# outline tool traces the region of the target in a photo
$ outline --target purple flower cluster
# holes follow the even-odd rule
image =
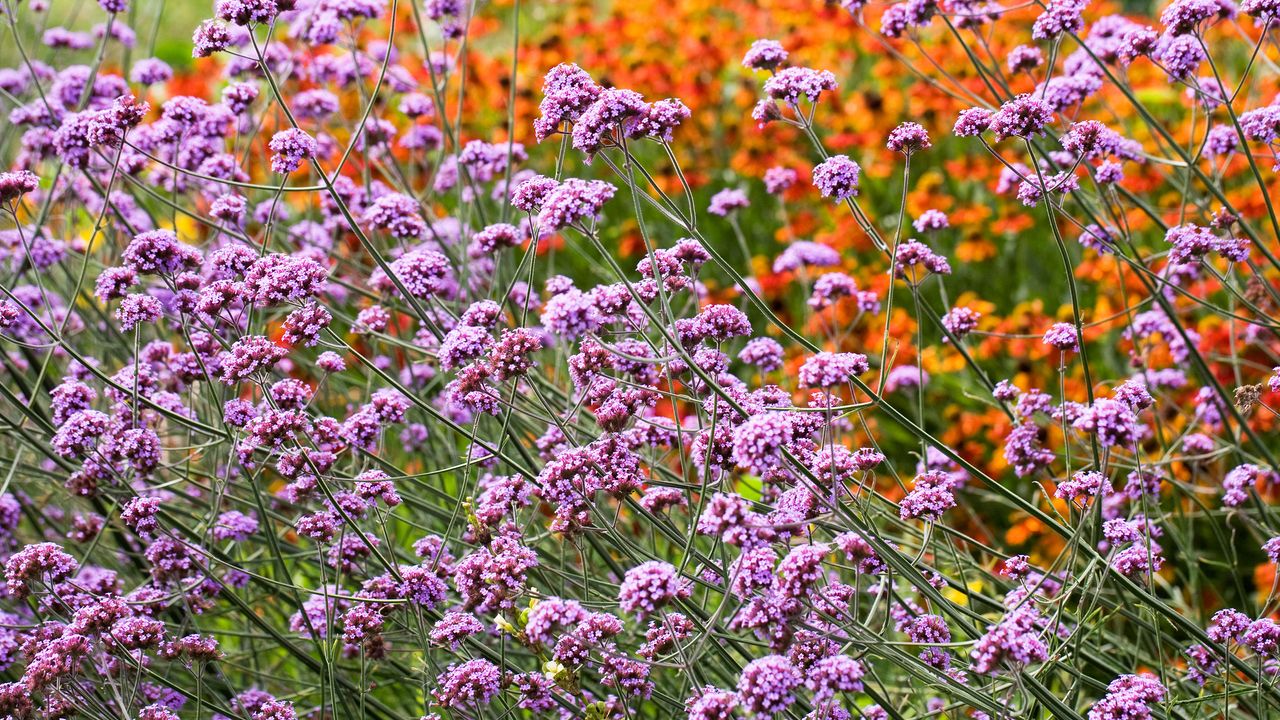
[[[286,174],[294,172],[301,167],[304,162],[316,158],[318,147],[316,140],[302,130],[296,128],[292,128],[275,134],[269,143],[269,148],[273,154],[270,160],[272,170],[277,173]]]
[[[857,196],[859,187],[860,166],[845,155],[836,155],[829,158],[813,169],[813,182],[823,197],[831,197],[838,201]]]

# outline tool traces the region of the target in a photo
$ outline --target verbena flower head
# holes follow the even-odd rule
[[[305,161],[310,160],[316,157],[318,147],[315,139],[305,132],[296,127],[276,133],[272,138],[269,144],[269,149],[274,153],[271,158],[271,167],[274,172],[285,174],[293,172],[300,168]]]
[[[995,115],[984,108],[971,108],[961,111],[953,127],[953,133],[958,137],[970,137],[980,135],[991,127]]]
[[[836,155],[829,158],[814,168],[813,173],[813,183],[819,190],[822,196],[833,198],[838,201],[853,197],[858,194],[861,169],[857,163],[844,155]]]
[[[869,370],[869,364],[866,356],[855,353],[842,353],[820,352],[807,359],[800,368],[799,377],[800,384],[807,387],[826,388],[846,385],[859,375]]]
[[[822,92],[836,90],[837,84],[834,74],[826,70],[817,70],[801,67],[788,67],[779,71],[765,82],[764,91],[773,100],[793,105],[798,104],[802,97],[812,103],[816,102]]]
[[[766,189],[770,194],[779,195],[783,193],[794,185],[797,179],[797,174],[795,170],[786,167],[777,166],[769,168],[765,173],[764,178]]]
[[[786,62],[788,54],[781,44],[776,41],[764,39],[754,41],[742,60],[742,65],[748,69],[757,70],[774,70]]]
[[[39,185],[39,178],[33,173],[27,170],[20,170],[12,172],[0,172],[0,202],[8,203],[36,190]]]
[[[688,590],[675,567],[667,563],[656,561],[649,561],[628,570],[619,591],[619,607],[625,612],[633,613],[642,618],[656,612],[661,608],[679,598],[688,596]]]
[[[540,142],[559,130],[564,123],[576,121],[603,91],[585,70],[571,63],[562,63],[548,71],[544,79],[543,88],[544,97],[539,106],[541,115],[534,124],[536,138]]]
[[[906,155],[910,155],[933,146],[925,129],[917,123],[907,122],[899,125],[890,132],[886,145],[889,150],[902,153]]]
[[[599,220],[605,203],[612,198],[616,191],[615,186],[603,181],[568,178],[545,196],[537,217],[539,225],[549,231],[554,231],[570,227],[581,226],[590,221]]]
[[[750,202],[743,190],[733,189],[725,189],[717,193],[711,198],[708,208],[709,213],[723,217],[730,215],[734,211],[750,207]]]
[[[1029,94],[1022,94],[1003,104],[990,118],[990,128],[999,140],[1011,137],[1027,140],[1044,134],[1045,128],[1053,119],[1053,113],[1043,101]]]
[[[1044,344],[1064,352],[1076,352],[1080,350],[1079,335],[1074,324],[1066,322],[1060,322],[1053,325],[1045,332],[1042,339]]]
[[[784,657],[773,655],[755,660],[745,666],[739,678],[737,688],[738,698],[743,708],[752,713],[773,715],[784,711],[797,700],[793,692],[803,684],[803,674]]]

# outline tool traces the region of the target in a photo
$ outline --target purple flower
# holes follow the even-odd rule
[[[838,201],[853,197],[858,194],[859,184],[860,166],[845,155],[834,155],[813,169],[813,182],[823,197],[831,197]]]
[[[563,123],[576,121],[603,91],[583,69],[571,63],[562,63],[548,71],[544,79],[543,91],[544,97],[539,106],[541,116],[534,123],[536,139],[540,142],[559,130]]]
[[[915,477],[913,488],[900,502],[900,517],[905,520],[922,518],[927,521],[936,522],[946,510],[956,505],[950,480],[946,474],[940,471],[929,471]]]
[[[1280,537],[1273,537],[1265,542],[1262,546],[1263,551],[1272,563],[1280,564]]]
[[[761,473],[780,464],[783,460],[782,452],[795,438],[791,413],[774,411],[763,413],[751,417],[733,430],[733,457],[738,464],[756,473]]]
[[[263,336],[245,336],[236,341],[222,365],[220,379],[224,384],[233,385],[257,373],[271,368],[288,354],[287,350],[275,344]]]
[[[780,195],[794,185],[797,179],[797,174],[795,170],[786,167],[776,166],[770,168],[766,171],[763,179],[768,193],[775,195]]]
[[[1032,37],[1037,40],[1048,40],[1055,39],[1064,34],[1077,33],[1084,28],[1083,11],[1088,3],[1084,0],[1050,0],[1045,10],[1034,22],[1032,30]]]
[[[452,665],[437,678],[437,686],[432,695],[444,708],[470,708],[477,709],[488,704],[499,691],[502,674],[499,668],[488,660],[476,659],[457,665]]]
[[[460,325],[448,333],[441,342],[438,354],[441,367],[446,370],[450,370],[460,366],[484,354],[494,342],[490,331],[485,328],[466,325]]]
[[[711,199],[707,211],[718,216],[725,217],[736,210],[748,208],[750,204],[748,197],[741,189],[726,189],[718,192]]]
[[[456,39],[464,36],[466,27],[464,20],[467,4],[459,0],[429,0],[425,4],[425,12],[427,16],[441,25],[442,34],[448,39]]]
[[[292,346],[313,346],[318,342],[320,334],[329,326],[332,320],[332,315],[322,306],[316,303],[310,303],[291,312],[286,318],[283,324],[282,341]]]
[[[1012,49],[1006,57],[1006,63],[1010,73],[1033,70],[1043,64],[1044,60],[1041,49],[1033,45],[1019,45]]]
[[[797,599],[805,597],[813,586],[823,575],[822,562],[831,549],[824,543],[795,546],[779,564],[773,582],[773,590],[784,596]]]
[[[1078,498],[1091,498],[1110,491],[1110,484],[1104,475],[1095,471],[1078,471],[1069,478],[1058,483],[1055,493],[1056,497],[1073,502]]]
[[[870,367],[866,356],[855,353],[835,353],[823,351],[816,354],[807,359],[799,370],[799,381],[803,387],[827,388],[847,384],[859,375],[868,371]]]
[[[586,333],[596,330],[603,323],[598,308],[591,296],[575,288],[555,295],[547,301],[540,315],[540,319],[545,330],[552,335],[568,340],[574,340]]]
[[[161,507],[161,499],[156,496],[141,496],[130,499],[121,510],[121,520],[138,535],[145,538],[151,536],[158,526],[158,514]]]
[[[275,0],[219,0],[215,7],[215,15],[219,19],[239,25],[246,26],[252,24],[266,24],[272,22],[280,11]]]
[[[409,196],[398,193],[389,193],[377,199],[365,211],[362,217],[362,221],[376,228],[387,231],[391,236],[400,239],[415,239],[421,237],[426,231],[427,227],[419,212],[420,208],[418,202]]]
[[[978,322],[982,314],[964,306],[960,306],[951,309],[944,315],[941,321],[944,328],[957,338],[963,338],[977,328]]]
[[[250,713],[251,720],[297,720],[296,712],[292,703],[287,701],[280,701],[273,698],[264,702]]]
[[[742,65],[748,69],[759,70],[774,70],[787,60],[788,54],[781,44],[776,41],[764,39],[753,41],[751,46],[742,59]]]
[[[1248,259],[1249,240],[1242,238],[1221,238],[1214,234],[1212,229],[1191,224],[1172,227],[1166,232],[1165,241],[1173,246],[1168,258],[1172,263],[1183,264],[1196,262],[1211,252],[1215,252],[1225,258],[1233,262],[1241,262]]]
[[[667,563],[656,561],[648,561],[630,569],[626,572],[619,590],[619,607],[622,611],[635,614],[638,618],[643,619],[678,598],[687,597],[689,592],[675,567]]]
[[[275,133],[267,147],[274,153],[270,159],[272,171],[281,174],[291,173],[300,168],[304,161],[310,160],[316,157],[318,147],[315,139],[305,132],[297,128],[292,128]]]
[[[407,253],[391,263],[391,271],[398,278],[410,295],[423,298],[442,293],[447,287],[452,271],[452,267],[447,257],[441,253],[433,250],[416,250]]]
[[[179,243],[175,234],[167,230],[157,230],[142,233],[135,236],[123,252],[121,259],[123,263],[141,274],[158,274],[165,275],[174,274],[185,268],[199,267],[200,261],[198,250]]]
[[[1064,352],[1078,352],[1080,348],[1078,332],[1074,324],[1066,322],[1060,322],[1053,325],[1045,332],[1042,340],[1047,345]]]
[[[17,598],[25,598],[28,593],[28,584],[36,582],[51,584],[59,582],[75,573],[79,566],[75,559],[55,543],[43,542],[26,546],[12,556],[5,562],[4,571],[5,579],[9,592]]]
[[[676,98],[669,98],[644,105],[638,114],[631,117],[625,124],[626,135],[630,138],[648,138],[666,143],[672,140],[674,131],[691,116],[691,111],[683,102]]]
[[[647,112],[647,106],[641,95],[631,90],[610,88],[602,90],[575,121],[572,133],[573,147],[586,153],[588,159],[605,146],[614,130],[620,130],[626,121],[642,116]]]
[[[1127,577],[1145,577],[1160,570],[1164,561],[1159,544],[1142,539],[1116,553],[1111,557],[1110,565],[1115,571]]]
[[[829,246],[810,241],[797,240],[791,243],[775,260],[772,267],[775,273],[784,272],[790,270],[797,270],[803,267],[824,267],[839,266],[841,258],[839,252]]]
[[[898,38],[906,34],[910,29],[926,27],[938,10],[938,6],[935,0],[907,0],[889,6],[881,18],[880,32],[887,37]]]
[[[890,132],[886,146],[889,150],[902,153],[909,156],[921,150],[930,148],[932,144],[926,130],[919,123],[905,122],[896,127]]]
[[[518,184],[512,192],[511,197],[511,205],[520,210],[531,213],[537,213],[550,195],[558,187],[558,183],[553,179],[537,175]]]
[[[245,273],[244,286],[247,297],[258,308],[309,300],[321,293],[328,278],[328,270],[318,262],[308,257],[275,253],[263,257],[252,264]]]
[[[44,32],[41,39],[43,44],[50,48],[74,50],[84,50],[92,47],[93,42],[91,36],[87,33],[70,31],[62,27],[53,27]]]
[[[122,618],[113,624],[109,632],[110,639],[126,650],[139,650],[157,647],[165,638],[165,627],[164,623],[151,618],[134,616]]]
[[[698,314],[695,319],[703,333],[707,338],[719,343],[725,342],[735,337],[750,335],[752,330],[750,322],[745,313],[731,305],[715,304],[703,308]]]
[[[456,651],[463,640],[468,637],[482,633],[484,629],[483,625],[473,614],[462,612],[452,611],[445,614],[432,628],[429,635],[432,642],[441,645],[447,645],[451,651]]]
[[[55,426],[61,426],[73,415],[82,410],[89,409],[98,395],[92,388],[73,378],[68,377],[50,392],[50,407],[52,414],[52,421]]]
[[[1206,635],[1213,641],[1219,643],[1239,642],[1250,626],[1252,621],[1248,616],[1234,609],[1228,608],[1216,612],[1211,619],[1210,625],[1206,630]]]
[[[984,635],[979,639],[970,655],[972,671],[982,675],[990,675],[1007,666],[1017,667],[1048,660],[1049,650],[1043,639],[1048,630],[1049,621],[1041,615],[1032,603],[1025,603],[1006,613],[999,622],[988,626]]]
[[[782,367],[785,354],[783,348],[775,339],[764,337],[749,340],[738,355],[738,359],[745,363],[756,366],[762,372],[770,372]]]
[[[141,323],[154,323],[162,317],[163,311],[160,301],[152,296],[139,294],[133,294],[126,296],[114,314],[120,322],[120,329],[126,332],[131,331]]]
[[[829,71],[798,67],[789,67],[781,70],[767,80],[764,86],[765,93],[773,100],[793,105],[798,104],[802,96],[812,103],[817,101],[822,91],[835,91],[837,84],[834,74]]]
[[[1206,55],[1200,40],[1194,35],[1188,34],[1173,36],[1167,35],[1162,36],[1157,44],[1152,56],[1173,80],[1186,80],[1194,76],[1205,59]]]
[[[1124,139],[1116,132],[1100,122],[1091,120],[1075,122],[1061,140],[1062,148],[1076,156],[1089,159],[1098,159],[1125,152]]]
[[[829,307],[841,298],[852,297],[857,294],[857,287],[853,278],[843,272],[825,273],[815,281],[813,291],[807,302],[808,305],[816,310],[822,310]]]
[[[549,231],[554,231],[569,227],[581,227],[585,221],[599,220],[604,204],[615,195],[616,189],[612,184],[598,180],[585,180],[569,178],[546,195],[537,217],[538,224]]]
[[[1202,687],[1213,677],[1220,673],[1220,658],[1215,652],[1204,646],[1198,644],[1187,648],[1185,652],[1188,662],[1187,679]]]
[[[73,413],[53,436],[50,444],[55,453],[64,458],[79,457],[85,455],[106,432],[110,421],[104,413],[89,408]]]
[[[39,184],[39,178],[33,173],[27,170],[19,170],[11,172],[0,172],[0,202],[7,203],[36,190]]]
[[[783,712],[797,700],[794,691],[804,683],[804,675],[786,658],[775,654],[754,660],[745,666],[740,675],[737,686],[739,701],[749,713],[775,716]]]
[[[953,127],[953,134],[959,137],[970,137],[977,136],[989,129],[994,118],[994,114],[984,108],[972,108],[961,111]]]
[[[1111,398],[1099,398],[1081,412],[1080,416],[1072,423],[1074,428],[1086,433],[1096,435],[1099,442],[1108,447],[1116,446],[1128,449],[1132,449],[1138,436],[1138,420],[1130,407],[1124,403]]]
[[[1116,388],[1115,397],[1138,412],[1154,404],[1154,400],[1150,394],[1145,383],[1139,379],[1131,378]]]
[[[504,330],[497,344],[493,347],[490,357],[495,379],[502,381],[525,374],[534,364],[530,356],[543,348],[542,338],[526,328],[517,328],[512,330]]]
[[[1260,27],[1264,27],[1280,18],[1280,3],[1275,0],[1244,0],[1240,6],[1240,10],[1255,19],[1255,23]]]
[[[752,118],[756,120],[758,128],[763,128],[770,123],[784,118],[781,108],[775,101],[768,99],[764,99],[759,101],[753,108],[751,114]]]
[[[919,367],[911,365],[901,365],[893,368],[886,377],[884,387],[884,392],[892,392],[905,388],[917,388],[928,384],[930,377],[928,373],[922,371]]]
[[[468,248],[468,255],[474,259],[492,255],[501,248],[518,246],[522,242],[523,236],[520,230],[513,225],[502,223],[488,226],[474,235]]]
[[[339,354],[330,351],[326,351],[317,358],[317,366],[327,373],[337,373],[345,370],[345,363]]]
[[[361,309],[353,326],[353,331],[363,334],[385,332],[391,320],[391,315],[385,308],[377,305]]]
[[[990,128],[999,140],[1011,137],[1026,139],[1045,134],[1044,128],[1053,120],[1053,113],[1045,103],[1029,94],[1022,94],[1005,103],[990,117]]]
[[[143,85],[150,85],[168,82],[173,76],[172,70],[168,64],[157,58],[146,58],[137,61],[130,72],[130,80],[135,83]]]
[[[952,270],[946,258],[919,241],[912,239],[898,243],[895,255],[895,276],[914,282],[921,282],[925,278],[918,275],[918,269],[923,268],[926,272],[945,275],[950,274]]]
[[[1223,493],[1223,504],[1229,507],[1238,507],[1246,502],[1250,491],[1254,489],[1259,482],[1265,479],[1274,481],[1275,475],[1254,464],[1242,464],[1227,472],[1222,481]]]
[[[1146,720],[1152,716],[1149,704],[1163,701],[1167,691],[1161,683],[1152,676],[1122,675],[1109,685],[1107,694],[1090,708],[1087,720]]]
[[[685,701],[685,706],[689,720],[732,720],[734,711],[738,704],[738,696],[733,692],[705,685]]]
[[[866,672],[862,663],[846,655],[834,655],[820,659],[805,672],[805,685],[814,692],[814,700],[825,704],[841,692],[861,692],[864,686],[862,680]]]
[[[259,525],[256,518],[238,511],[232,510],[220,514],[211,531],[211,535],[215,540],[222,541],[242,542],[257,532]]]
[[[923,233],[941,230],[949,227],[949,221],[945,213],[935,209],[930,209],[923,212],[912,224],[913,228],[918,232]]]
[[[1183,35],[1197,32],[1201,24],[1212,18],[1226,18],[1235,16],[1234,7],[1228,8],[1225,4],[1214,0],[1175,0],[1163,9],[1159,19],[1170,35]]]

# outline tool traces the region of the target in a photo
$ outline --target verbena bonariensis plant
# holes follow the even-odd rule
[[[545,70],[536,119],[520,113],[521,8],[495,14],[509,24],[506,129],[472,140],[475,82],[477,7],[454,0],[220,0],[191,40],[191,53],[225,76],[212,96],[187,95],[164,60],[132,58],[136,4],[98,0],[105,19],[92,34],[46,25],[44,2],[4,0],[14,67],[0,71],[10,122],[4,133],[2,328],[4,609],[0,619],[0,713],[11,718],[631,718],[1266,718],[1280,713],[1280,625],[1275,622],[1277,395],[1277,139],[1275,0],[1174,0],[1151,25],[1066,0],[1009,9],[989,2],[914,0],[888,6],[859,37],[896,61],[925,97],[954,101],[944,126],[903,122],[865,148],[823,128],[841,123],[837,71],[794,64],[781,43],[763,39],[741,49],[760,90],[753,113],[729,120],[813,160],[810,190],[795,166],[771,167],[758,183],[703,191],[715,168],[682,168],[682,133],[709,124],[678,99],[649,100],[566,62]],[[967,270],[951,222],[990,194],[919,208],[912,177],[938,152],[991,168],[1030,224],[1019,240],[1051,252],[1021,266],[1020,292],[1064,310],[996,319],[995,279]],[[857,240],[825,243],[796,239],[792,213],[821,214]],[[863,22],[866,7],[811,8],[833,31]],[[1185,108],[1147,106],[1153,86],[1186,88]],[[767,267],[756,262],[779,224],[786,244]],[[996,425],[1000,448],[972,436],[981,422]],[[49,65],[65,52],[87,52],[90,64]]]

